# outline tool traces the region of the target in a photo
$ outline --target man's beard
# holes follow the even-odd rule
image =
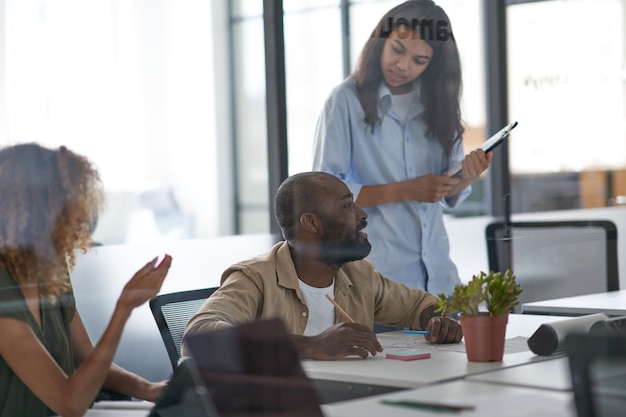
[[[320,253],[319,260],[326,265],[340,267],[345,263],[365,258],[371,252],[371,243],[367,240],[360,242],[360,230],[366,226],[358,227],[355,235],[351,238],[338,239],[335,237],[325,234],[322,238],[320,246]]]

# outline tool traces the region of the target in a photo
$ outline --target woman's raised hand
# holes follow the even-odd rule
[[[168,272],[172,262],[172,257],[166,254],[163,260],[156,266],[157,257],[153,259],[145,265],[138,271],[134,275],[125,286],[118,301],[121,304],[132,309],[143,304],[157,295]]]

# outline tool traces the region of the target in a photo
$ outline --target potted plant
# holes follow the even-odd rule
[[[507,270],[504,274],[500,272],[481,273],[477,276],[473,276],[472,280],[466,285],[456,285],[451,295],[439,294],[435,310],[443,315],[455,312],[461,313],[459,318],[463,332],[468,360],[478,362],[501,361],[503,356],[506,326],[511,308],[519,303],[519,296],[522,290],[511,270]]]

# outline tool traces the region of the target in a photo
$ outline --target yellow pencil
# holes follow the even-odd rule
[[[326,293],[326,298],[334,305],[337,310],[347,321],[351,323],[355,323],[355,321],[349,316],[347,312],[343,310],[339,304],[332,298],[327,294]]]

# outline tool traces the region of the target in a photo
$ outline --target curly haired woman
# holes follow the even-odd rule
[[[65,148],[48,149],[36,144],[21,144],[0,149],[0,415],[37,417],[51,415],[82,416],[103,387],[134,397],[155,401],[166,382],[152,383],[115,365],[112,361],[125,324],[133,309],[143,304],[158,293],[172,262],[170,255],[157,267],[153,259],[136,272],[122,291],[109,324],[98,343],[93,347],[77,310],[68,271],[74,266],[76,248],[84,252],[91,246],[90,227],[103,206],[104,194],[99,175],[87,159]]]

